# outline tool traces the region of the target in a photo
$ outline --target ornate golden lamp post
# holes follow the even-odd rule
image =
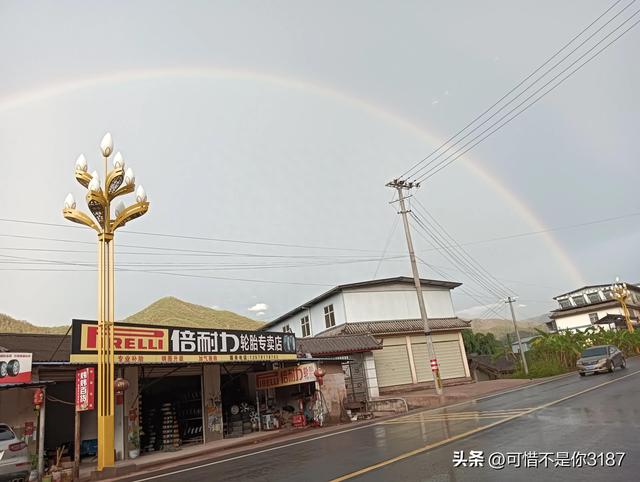
[[[627,305],[626,300],[630,296],[630,292],[627,287],[626,283],[620,283],[618,278],[616,278],[616,282],[611,285],[611,290],[614,297],[620,302],[626,322],[628,331],[633,333],[634,328],[631,322],[630,316]]]
[[[113,144],[111,134],[107,133],[102,140],[100,147],[104,162],[104,184],[102,184],[97,171],[88,172],[88,164],[83,154],[78,157],[75,167],[75,179],[87,189],[86,199],[89,210],[94,218],[76,209],[76,203],[72,194],[68,194],[64,202],[63,216],[70,221],[85,225],[95,230],[98,234],[98,350],[97,366],[98,380],[97,385],[98,407],[98,470],[114,465],[114,321],[114,232],[128,222],[147,213],[149,206],[146,194],[142,185],[136,191],[136,203],[126,208],[122,200],[115,206],[113,218],[111,211],[111,203],[116,197],[135,192],[135,178],[131,168],[126,169],[122,155],[118,151],[113,158],[113,169],[109,171],[108,160],[113,152]]]

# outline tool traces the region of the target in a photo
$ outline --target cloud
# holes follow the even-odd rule
[[[255,312],[263,312],[269,309],[268,305],[264,303],[256,303],[255,305],[249,308],[248,307],[248,311]]]
[[[519,304],[518,307],[523,308],[528,306],[525,304]]]
[[[257,315],[258,316],[260,317],[265,315],[265,313],[263,312],[258,312]]]
[[[432,105],[437,105],[439,102],[440,101],[436,99],[432,101]]]
[[[220,310],[221,308],[217,305],[211,305],[210,308],[216,310]]]

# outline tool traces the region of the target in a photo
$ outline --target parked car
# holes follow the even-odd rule
[[[616,367],[626,368],[626,361],[622,352],[616,346],[610,345],[599,345],[590,347],[584,350],[577,361],[577,368],[580,375],[584,376],[588,373],[613,372]]]
[[[31,464],[26,443],[20,440],[8,425],[0,423],[0,482],[27,482],[29,479]]]

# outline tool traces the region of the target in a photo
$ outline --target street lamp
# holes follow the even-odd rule
[[[619,278],[616,278],[616,282],[610,286],[611,290],[614,297],[620,302],[626,322],[628,332],[633,332],[634,330],[630,317],[626,301],[630,295],[630,291],[627,287],[626,283],[620,283]]]
[[[88,190],[85,197],[92,217],[76,208],[76,203],[72,194],[68,194],[64,202],[63,216],[70,221],[90,227],[98,233],[98,320],[97,365],[98,381],[97,385],[98,401],[98,470],[114,465],[114,259],[114,232],[128,222],[147,213],[149,205],[143,186],[135,187],[135,177],[130,167],[126,169],[123,157],[118,151],[113,158],[113,169],[109,171],[108,160],[113,152],[112,134],[108,133],[103,137],[100,147],[104,163],[104,183],[100,178],[97,171],[88,172],[88,163],[83,154],[79,156],[75,165],[75,179]],[[112,218],[111,205],[116,198],[136,191],[136,202],[127,208],[121,200],[116,206]]]

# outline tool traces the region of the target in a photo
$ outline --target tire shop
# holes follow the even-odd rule
[[[350,353],[377,349],[378,345],[369,336],[362,347],[297,349],[295,336],[289,333],[223,330],[117,323],[114,334],[115,354],[115,439],[116,461],[154,452],[179,450],[183,446],[207,443],[280,427],[319,425],[345,419],[343,403],[346,398],[344,367]],[[86,372],[93,388],[96,379],[97,325],[95,321],[73,320],[71,333],[64,335],[0,335],[0,343],[13,351],[33,352],[34,380],[54,383],[47,389],[46,400],[47,413],[44,442],[48,455],[44,464],[68,463],[74,456],[75,440],[73,427],[77,410],[80,429],[79,445],[81,468],[94,466],[97,443],[97,411],[91,402],[78,406],[79,377]]]

